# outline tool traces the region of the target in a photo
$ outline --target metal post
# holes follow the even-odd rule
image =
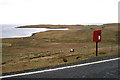
[[[96,56],[98,56],[98,42],[96,42]]]

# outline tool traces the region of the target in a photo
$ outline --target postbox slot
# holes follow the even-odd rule
[[[99,31],[98,34],[101,34]]]

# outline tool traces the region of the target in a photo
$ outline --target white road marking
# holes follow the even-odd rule
[[[24,73],[16,74],[12,75],[0,76],[0,80],[2,78],[14,77],[17,76],[21,76],[33,74],[45,72],[59,70],[64,69],[77,67],[89,65],[94,64],[100,63],[107,62],[120,59],[120,57],[118,58],[116,58],[105,60],[93,62],[81,64],[70,66],[62,67],[58,68],[50,69],[39,71],[32,72]]]

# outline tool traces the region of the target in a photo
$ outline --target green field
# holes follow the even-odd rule
[[[35,25],[25,26],[21,26],[21,28],[30,27],[28,28],[38,27],[57,28],[69,28],[69,30],[57,31],[52,31],[40,32],[34,35],[34,36],[23,38],[16,38],[6,39],[2,39],[2,48],[2,72],[5,73],[19,71],[21,71],[30,69],[34,69],[43,67],[54,66],[62,64],[77,62],[82,60],[94,58],[96,57],[95,54],[95,42],[93,42],[93,32],[95,29],[99,29],[102,30],[102,40],[99,44],[99,53],[97,57],[108,56],[113,55],[117,55],[118,53],[118,24],[116,23],[112,24],[108,24],[97,26],[99,25],[90,25],[92,26],[86,25]],[[74,48],[75,50],[75,52],[70,52],[70,48],[71,49]]]

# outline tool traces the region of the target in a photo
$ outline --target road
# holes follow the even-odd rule
[[[120,67],[118,65],[118,61],[120,58],[111,58],[113,59],[108,59],[97,61],[86,63],[79,64],[68,66],[61,67],[57,68],[42,70],[40,71],[28,72],[28,74],[14,75],[16,76],[10,76],[7,78],[119,78],[118,76],[118,72],[120,69]]]

